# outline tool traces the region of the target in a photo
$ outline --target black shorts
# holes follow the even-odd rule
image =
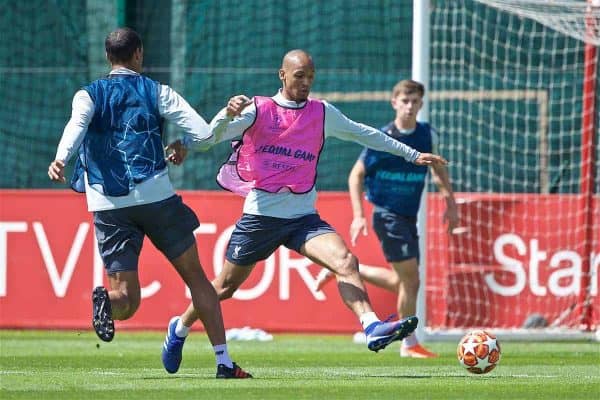
[[[400,215],[386,211],[373,211],[373,228],[379,239],[386,261],[391,262],[399,262],[414,258],[419,259],[419,239],[416,224],[416,217],[409,217]]]
[[[139,256],[145,235],[170,261],[177,258],[195,242],[194,230],[199,226],[198,218],[190,208],[183,203],[180,196],[176,195],[158,202],[136,206],[94,212],[94,222],[98,248],[108,274],[117,272],[137,270]]]
[[[335,231],[328,223],[322,220],[318,214],[312,214],[292,219],[244,214],[236,224],[228,245],[226,255],[227,260],[237,265],[250,265],[268,258],[281,244],[299,253],[302,245],[312,238],[325,233],[334,233]]]

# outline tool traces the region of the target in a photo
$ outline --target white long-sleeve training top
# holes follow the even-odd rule
[[[120,208],[161,201],[175,194],[166,168],[145,181],[136,185],[128,195],[119,197],[107,196],[89,186],[86,179],[86,196],[89,211],[97,211]],[[191,143],[206,141],[210,136],[209,124],[189,105],[185,99],[167,85],[159,85],[158,108],[160,116],[175,124],[184,131],[183,143],[189,146]],[[55,159],[63,161],[67,163],[77,151],[84,138],[90,123],[94,115],[94,104],[88,93],[84,90],[80,90],[73,96],[71,117],[65,127],[58,146]],[[138,74],[126,68],[119,68],[110,72],[110,74]]]

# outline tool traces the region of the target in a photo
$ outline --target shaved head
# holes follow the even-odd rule
[[[306,65],[310,64],[314,70],[314,65],[311,56],[306,51],[299,49],[288,51],[283,58],[282,62],[281,69],[285,69],[294,68],[300,65]]]
[[[279,71],[279,77],[282,82],[282,93],[285,98],[298,102],[303,102],[307,100],[315,75],[315,70],[312,58],[308,52],[298,49],[287,52],[283,58],[281,68]]]

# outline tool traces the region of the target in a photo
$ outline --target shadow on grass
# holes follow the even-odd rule
[[[161,380],[182,379],[216,379],[213,374],[212,376],[204,374],[168,374],[170,375],[165,374],[160,376],[156,375],[149,375],[140,377],[139,379],[146,380]]]

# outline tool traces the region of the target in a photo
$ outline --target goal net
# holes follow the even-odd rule
[[[598,47],[600,43],[600,8],[586,2],[527,0],[431,1],[430,73],[430,121],[440,132],[440,150],[451,162],[449,169],[459,207],[460,227],[449,236],[441,223],[446,203],[434,193],[429,194],[427,217],[426,264],[426,332],[429,336],[458,334],[468,328],[477,327],[527,333],[527,337],[572,335],[579,337],[590,334],[599,324],[598,270],[600,262],[600,214],[598,146]]]

